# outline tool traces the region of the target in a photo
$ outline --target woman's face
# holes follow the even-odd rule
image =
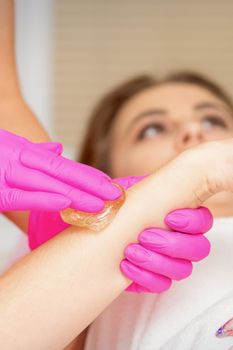
[[[111,147],[110,151],[111,177],[121,177],[131,175],[144,175],[155,171],[187,148],[191,147],[203,142],[226,138],[233,137],[233,118],[232,113],[228,106],[205,89],[188,83],[167,83],[160,86],[150,88],[140,93],[127,102],[120,111],[113,125],[111,133]]]

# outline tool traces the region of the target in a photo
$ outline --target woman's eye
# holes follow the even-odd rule
[[[161,124],[152,124],[143,128],[139,133],[137,137],[137,140],[142,140],[142,139],[155,137],[157,135],[165,131],[165,127]]]
[[[227,127],[226,123],[225,122],[221,117],[215,116],[206,116],[202,121],[203,126],[205,130],[208,130],[214,127],[220,127],[226,129]]]

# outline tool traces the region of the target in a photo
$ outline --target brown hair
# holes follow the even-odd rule
[[[233,111],[233,104],[227,93],[216,83],[202,75],[201,74],[187,71],[181,71],[179,72],[171,73],[164,78],[159,80],[151,75],[141,75],[129,80],[118,86],[103,97],[95,107],[91,115],[87,132],[83,144],[79,160],[81,162],[95,167],[107,173],[109,172],[109,163],[108,159],[109,139],[108,135],[114,120],[121,109],[126,102],[139,93],[149,88],[172,82],[177,83],[184,83],[193,84],[204,88],[221,100]]]

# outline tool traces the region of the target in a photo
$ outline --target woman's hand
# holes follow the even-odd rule
[[[149,228],[140,233],[138,237],[139,243],[130,244],[125,250],[125,258],[121,263],[120,267],[125,276],[134,281],[127,289],[127,291],[136,292],[142,292],[159,293],[171,287],[172,280],[181,280],[188,277],[192,272],[192,261],[199,261],[205,258],[209,254],[210,248],[210,244],[207,238],[202,235],[212,227],[213,222],[213,218],[210,212],[207,208],[201,207],[197,209],[183,209],[174,211],[167,215],[165,219],[165,223],[171,230],[156,228]],[[127,177],[113,180],[126,189],[131,187],[142,179],[142,177]]]
[[[24,138],[11,133],[4,130],[0,130],[0,212],[16,210],[45,210],[56,211],[71,207],[84,211],[95,212],[100,211],[104,205],[104,200],[112,200],[117,198],[120,194],[120,190],[110,183],[110,178],[102,172],[89,166],[72,161],[61,156],[62,149],[62,145],[58,143],[33,143]]]

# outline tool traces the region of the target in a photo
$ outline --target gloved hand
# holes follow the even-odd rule
[[[191,261],[198,261],[204,258],[209,254],[210,248],[210,243],[202,234],[211,228],[213,221],[212,216],[208,209],[203,207],[196,209],[186,209],[174,211],[165,218],[165,224],[175,231],[153,228],[147,229],[138,235],[139,243],[130,244],[125,251],[125,258],[121,263],[120,268],[124,275],[134,282],[126,290],[133,292],[144,292],[159,293],[169,288],[173,279],[178,280],[185,278],[192,273],[192,265]],[[33,212],[30,214],[28,235],[30,248],[34,249],[68,227],[70,226],[63,222],[59,213],[43,212]],[[126,189],[132,186],[144,177],[129,177],[113,180]]]
[[[192,272],[192,261],[199,261],[205,258],[210,252],[210,242],[203,234],[212,227],[212,216],[208,209],[204,207],[196,209],[183,209],[172,212],[165,218],[165,223],[170,229],[153,228],[147,229],[140,233],[138,237],[139,243],[130,244],[124,251],[125,258],[121,263],[120,267],[125,276],[134,281],[127,289],[127,291],[136,292],[143,292],[160,293],[170,288],[173,280],[181,280],[188,277]]]
[[[199,261],[205,258],[209,254],[210,248],[210,243],[203,233],[207,232],[212,227],[213,221],[212,215],[208,209],[204,207],[196,209],[182,209],[174,211],[167,215],[165,219],[165,223],[171,230],[156,228],[149,228],[140,233],[138,237],[139,243],[130,244],[124,251],[125,258],[120,265],[121,270],[125,276],[134,281],[127,289],[127,291],[136,292],[141,292],[160,293],[170,288],[172,280],[180,280],[189,276],[192,272],[192,261]],[[119,183],[123,188],[128,189],[142,179],[142,177],[117,178],[114,181]]]
[[[113,200],[120,196],[120,190],[115,186],[110,183],[110,179],[107,175],[100,171],[87,165],[75,162],[60,156],[62,149],[62,145],[58,143],[33,143],[24,138],[0,129],[0,211],[23,210],[45,210],[58,211],[70,207],[89,212],[96,212],[101,210],[104,205],[104,200]]]

